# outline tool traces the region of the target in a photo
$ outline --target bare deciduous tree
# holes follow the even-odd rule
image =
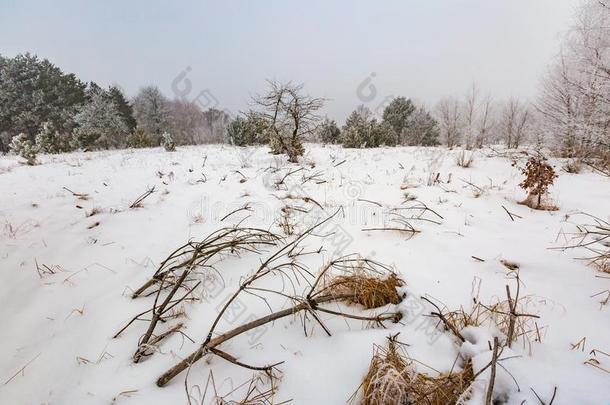
[[[444,139],[448,147],[453,147],[460,144],[462,129],[460,109],[459,101],[454,98],[445,98],[440,101],[437,106],[437,112],[441,131],[441,135]]]
[[[466,95],[464,105],[464,125],[463,138],[464,145],[467,149],[471,149],[474,145],[476,137],[476,125],[478,109],[478,91],[475,84],[473,83],[469,91]]]
[[[296,85],[290,82],[282,83],[275,81],[267,81],[270,87],[266,95],[255,97],[254,102],[259,108],[263,116],[269,124],[268,130],[272,152],[277,154],[284,153],[288,155],[290,162],[297,162],[297,158],[304,153],[303,139],[313,134],[321,118],[316,112],[323,106],[324,100],[320,98],[313,98],[302,93],[304,85]]]
[[[511,98],[506,103],[502,110],[501,123],[501,129],[508,148],[518,148],[526,138],[528,130],[530,129],[532,115],[527,106],[522,103],[518,98]]]
[[[492,99],[490,95],[487,95],[482,101],[480,105],[480,115],[477,126],[477,132],[475,140],[475,147],[480,148],[484,146],[488,141],[490,133],[494,125],[493,113],[492,104]]]

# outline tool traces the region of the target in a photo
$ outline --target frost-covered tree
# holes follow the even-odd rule
[[[72,74],[66,74],[59,68],[47,60],[28,54],[8,58],[3,58],[0,62],[0,133],[4,134],[3,138],[7,139],[19,133],[25,133],[32,141],[45,122],[52,122],[56,129],[63,133],[69,133],[73,127],[73,117],[75,112],[85,101],[85,85]],[[0,144],[0,150],[6,150],[6,144]]]
[[[473,147],[480,148],[490,141],[490,136],[495,125],[494,112],[492,105],[492,99],[489,95],[480,102],[478,119],[476,125],[476,134]]]
[[[500,118],[500,127],[501,133],[506,143],[507,148],[518,148],[523,142],[527,140],[532,124],[532,114],[528,106],[518,100],[520,99],[512,98],[505,103],[502,109],[502,114]]]
[[[125,124],[127,128],[130,133],[134,131],[137,125],[132,106],[123,93],[123,92],[117,85],[111,85],[106,93],[106,94],[115,105]]]
[[[403,97],[396,97],[386,106],[383,112],[383,121],[392,126],[394,132],[400,136],[400,143],[404,144],[407,143],[405,139],[403,139],[403,135],[408,128],[411,115],[415,112],[416,108],[412,101]]]
[[[420,106],[409,115],[407,126],[403,129],[401,137],[403,144],[411,145],[434,146],[440,143],[439,139],[440,133],[438,122],[423,106]]]
[[[20,156],[25,159],[28,165],[35,165],[37,156],[38,150],[37,146],[32,143],[27,134],[22,133],[12,138],[9,147],[10,151]]]
[[[474,82],[462,98],[449,97],[440,100],[437,105],[435,111],[435,116],[439,124],[441,139],[450,147],[461,145],[468,149],[476,148],[480,148],[486,143],[491,141],[492,132],[496,126],[496,118],[491,96],[480,97],[480,92]]]
[[[167,132],[166,132],[162,134],[162,145],[166,151],[171,152],[176,150],[176,145],[171,135]]]
[[[62,134],[55,128],[51,122],[44,123],[42,128],[35,138],[35,142],[37,147],[40,152],[52,154],[65,152],[71,150],[69,136]]]
[[[197,104],[186,100],[176,99],[169,102],[169,106],[171,117],[172,134],[176,143],[181,145],[205,143],[206,133],[206,123],[202,112]]]
[[[347,119],[341,135],[342,142],[344,147],[355,148],[369,148],[383,146],[395,146],[398,141],[398,135],[391,124],[385,121],[380,123],[374,118],[372,112],[366,107],[362,105],[355,109]]]
[[[75,116],[75,121],[78,127],[74,130],[73,137],[73,145],[78,148],[89,149],[95,149],[116,148],[125,144],[128,129],[121,116],[116,105],[102,93],[97,93],[91,95],[91,101],[83,106]]]
[[[256,97],[253,102],[259,107],[259,112],[268,123],[269,145],[273,153],[277,154],[284,153],[288,156],[290,162],[297,162],[297,158],[304,153],[303,140],[313,134],[320,119],[316,112],[323,106],[324,99],[318,98],[313,98],[303,93],[303,85],[296,85],[290,82],[282,83],[275,81],[268,81],[269,89],[266,94]]]
[[[340,138],[341,132],[335,121],[325,118],[321,124],[318,130],[318,134],[320,141],[326,144],[336,144],[341,142]]]
[[[610,2],[606,0],[585,0],[576,13],[574,24],[567,34],[561,51],[556,60],[544,79],[542,95],[537,105],[542,117],[541,125],[548,138],[552,138],[563,155],[577,157],[610,157]]]
[[[160,145],[162,133],[171,130],[171,118],[169,104],[168,100],[156,86],[148,86],[141,89],[134,99],[132,104],[135,118],[137,122],[137,126],[145,131],[153,140],[156,145]]]
[[[437,106],[437,114],[440,126],[441,134],[442,137],[447,146],[451,148],[460,144],[462,136],[463,125],[461,113],[460,104],[458,100],[454,98],[447,98],[440,100]]]
[[[227,127],[228,137],[231,144],[238,146],[242,146],[258,144],[264,144],[269,142],[267,134],[269,124],[264,117],[257,113],[252,111],[248,112],[248,113],[238,116],[231,121]]]
[[[202,135],[202,143],[227,143],[228,141],[227,127],[231,119],[230,115],[225,111],[211,108],[203,112],[203,121],[204,125],[203,127],[204,131]]]
[[[373,119],[373,115],[370,109],[363,105],[359,105],[348,117],[345,124],[342,129],[341,140],[344,147],[353,148],[359,148],[368,146],[373,147],[370,137],[370,127]]]

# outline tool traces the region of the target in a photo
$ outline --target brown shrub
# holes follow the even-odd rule
[[[528,197],[520,203],[528,206],[528,207],[540,210],[557,210],[557,207],[547,204],[543,204],[542,198],[548,193],[548,188],[553,184],[554,180],[557,176],[553,168],[546,161],[548,160],[543,156],[539,154],[529,158],[521,173],[527,177],[518,185],[523,189],[528,191]]]

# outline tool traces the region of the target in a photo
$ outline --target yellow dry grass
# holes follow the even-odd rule
[[[330,278],[327,282],[325,287],[332,295],[338,295],[347,296],[343,301],[353,304],[359,304],[368,309],[376,308],[391,304],[398,304],[402,301],[402,297],[398,293],[397,288],[404,285],[404,281],[395,274],[391,273],[385,277],[381,277],[369,274],[363,271],[355,271],[350,274],[340,275]]]
[[[412,404],[439,405],[455,405],[467,399],[469,388],[474,379],[474,374],[471,362],[469,360],[461,371],[440,374],[439,376],[433,377],[423,374],[418,374],[414,381],[411,385],[409,391],[409,398]]]
[[[362,405],[384,405],[409,404],[409,389],[413,376],[408,364],[404,357],[399,353],[394,342],[391,339],[387,349],[377,346],[375,348],[373,356],[367,373],[363,380],[361,387],[363,392]]]
[[[456,405],[468,399],[469,393],[469,388],[474,380],[474,374],[471,362],[467,361],[462,370],[439,374],[436,378],[425,374],[417,374],[411,366],[412,362],[407,359],[398,349],[394,340],[390,337],[388,349],[375,346],[373,356],[368,371],[363,380],[360,387],[362,392],[361,405],[385,405],[408,404],[443,405]]]

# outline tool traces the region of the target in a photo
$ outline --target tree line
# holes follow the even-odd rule
[[[162,143],[164,134],[171,134],[172,139],[178,144],[216,143],[225,141],[229,117],[227,113],[214,109],[203,111],[193,102],[169,99],[155,86],[142,87],[135,97],[129,100],[118,86],[114,85],[104,88],[93,82],[84,83],[73,74],[65,73],[48,60],[27,53],[10,58],[0,56],[0,152],[7,152],[14,138],[18,136],[20,141],[36,145],[41,153],[56,153],[79,149],[87,150],[132,147],[158,146]]]
[[[526,143],[546,144],[562,156],[583,159],[594,157],[610,160],[610,6],[607,0],[585,0],[579,8],[559,54],[552,62],[542,81],[542,90],[535,101],[523,101],[517,98],[495,103],[489,95],[482,96],[474,83],[464,96],[443,98],[431,110],[407,97],[396,97],[387,104],[378,117],[365,105],[358,106],[340,127],[335,120],[319,116],[325,100],[306,95],[302,85],[269,81],[267,92],[254,98],[251,109],[233,117],[217,109],[201,110],[197,104],[179,99],[169,100],[155,85],[143,88],[129,101],[118,86],[103,88],[94,83],[83,83],[73,74],[67,74],[47,60],[28,54],[7,58],[0,56],[0,151],[28,149],[51,153],[80,149],[85,150],[130,147],[157,146],[168,142],[172,144],[231,143],[235,145],[268,144],[273,153],[286,153],[292,162],[304,152],[303,141],[337,144],[353,148],[404,145],[446,145],[450,147],[480,148],[486,145],[502,143],[508,148],[517,148]]]

